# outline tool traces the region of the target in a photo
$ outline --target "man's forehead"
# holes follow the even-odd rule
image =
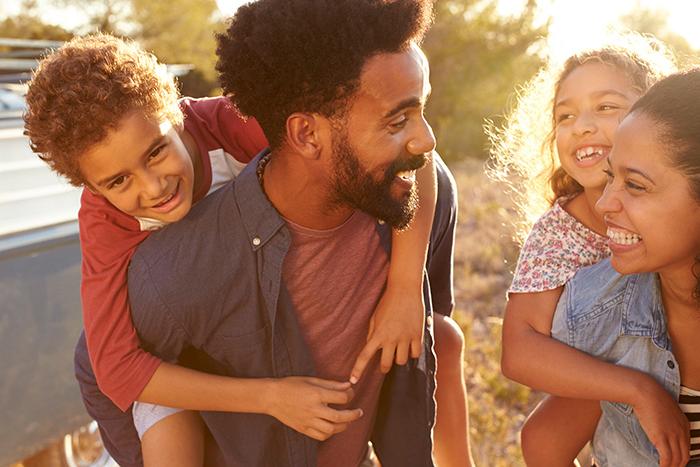
[[[424,100],[430,92],[429,75],[429,65],[426,56],[417,45],[412,44],[407,50],[395,53],[385,53],[376,55],[368,60],[363,69],[360,79],[360,87],[357,93],[357,98],[368,97],[383,101],[392,100],[401,100],[411,97]]]

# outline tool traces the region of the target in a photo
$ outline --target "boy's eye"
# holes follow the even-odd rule
[[[612,104],[602,104],[599,106],[599,110],[601,111],[618,110],[620,107],[616,105]]]
[[[158,157],[162,152],[165,146],[165,144],[164,144],[157,147],[148,155],[148,159],[150,160]]]
[[[127,177],[123,175],[116,178],[109,184],[108,188],[115,188],[121,185],[125,182],[126,178]]]

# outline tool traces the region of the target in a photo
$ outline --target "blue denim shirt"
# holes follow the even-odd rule
[[[674,398],[678,399],[680,390],[680,375],[677,362],[671,350],[671,342],[667,329],[657,274],[650,273],[621,276],[612,267],[607,259],[597,264],[581,269],[566,285],[557,307],[552,326],[552,336],[568,345],[609,362],[640,370],[654,377]],[[635,466],[659,466],[658,454],[643,430],[630,405],[615,402],[601,401],[602,415],[593,438],[593,449],[598,465],[602,467]],[[700,466],[700,462],[695,461],[689,465]]]
[[[257,157],[235,181],[198,203],[185,219],[151,235],[138,249],[129,272],[129,291],[133,320],[145,349],[169,360],[182,357],[182,351],[207,357],[190,359],[194,368],[219,374],[255,378],[314,374],[313,362],[300,333],[292,304],[281,277],[281,266],[291,240],[283,221],[262,191],[255,172]],[[431,433],[435,412],[433,399],[435,364],[432,348],[431,319],[426,319],[425,348],[420,358],[402,367],[395,365],[383,384],[372,440],[383,466],[431,466]],[[266,415],[210,412],[201,414],[225,455],[227,465],[284,466],[315,466],[317,443]],[[427,269],[429,281],[424,286],[427,317],[434,311],[449,315],[453,307],[452,264],[457,208],[454,180],[442,161],[436,157],[438,176],[438,200],[429,249]],[[139,447],[130,413],[123,413],[97,389],[84,340],[80,339],[76,351],[76,373],[88,412],[96,419],[110,452],[126,465],[141,466]],[[377,232],[386,248],[390,248],[390,228],[378,223]]]

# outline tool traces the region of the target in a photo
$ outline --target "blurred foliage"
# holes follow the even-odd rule
[[[536,52],[543,45],[546,34],[547,25],[534,27],[536,1],[529,0],[518,15],[507,17],[501,16],[497,10],[497,0],[439,0],[436,5],[436,22],[426,38],[424,48],[430,61],[433,93],[428,105],[427,116],[439,142],[438,149],[446,160],[456,160],[463,157],[485,158],[487,141],[482,128],[485,117],[498,122],[516,85],[522,83],[531,77],[541,64],[541,60]]]
[[[656,9],[643,8],[639,1],[637,7],[633,9],[628,13],[620,18],[620,22],[622,26],[628,29],[647,34],[651,34],[667,44],[675,54],[678,59],[681,66],[687,65],[698,64],[698,50],[694,49],[684,37],[670,30],[668,21],[669,13],[665,11]]]
[[[36,0],[23,0],[21,7],[22,14],[6,18],[0,21],[0,37],[23,39],[50,40],[56,40],[63,41],[71,38],[73,33],[59,26],[44,23],[40,18]]]

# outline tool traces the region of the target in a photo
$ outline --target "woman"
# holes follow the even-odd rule
[[[700,359],[697,354],[696,343],[700,334],[700,118],[700,68],[669,76],[655,85],[635,103],[617,130],[613,148],[608,158],[608,183],[596,207],[605,220],[612,258],[583,269],[566,286],[552,323],[552,336],[572,346],[615,365],[588,362],[580,368],[580,377],[559,382],[569,388],[558,395],[602,400],[602,415],[594,437],[594,453],[599,466],[644,465],[679,466],[700,464]],[[614,390],[602,391],[601,378],[616,382]]]

